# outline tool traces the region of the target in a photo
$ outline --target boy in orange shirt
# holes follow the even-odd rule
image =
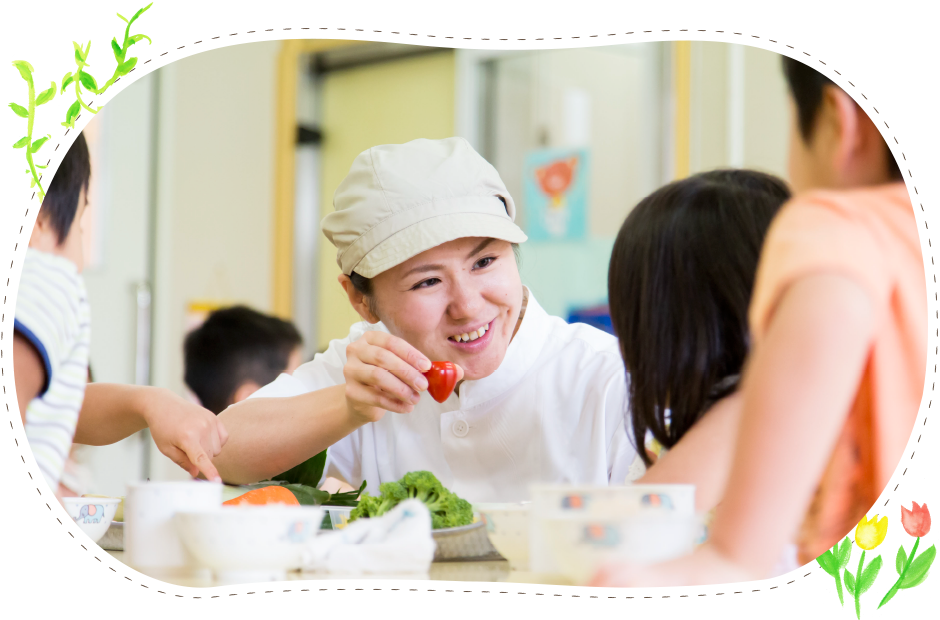
[[[915,420],[924,389],[927,335],[927,303],[923,261],[914,213],[900,170],[870,117],[842,90],[816,71],[787,57],[783,64],[790,90],[792,116],[789,170],[795,198],[781,209],[766,238],[749,313],[753,344],[742,386],[741,410],[725,425],[716,424],[689,440],[706,461],[706,452],[733,446],[733,457],[708,542],[690,556],[652,567],[607,566],[596,575],[593,586],[695,585],[765,578],[787,543],[797,542],[801,563],[810,562],[850,532],[876,500],[900,461]],[[721,458],[713,458],[712,466],[727,467]]]

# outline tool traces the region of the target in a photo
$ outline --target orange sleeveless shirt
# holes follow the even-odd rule
[[[841,435],[797,537],[800,563],[809,563],[847,535],[877,500],[897,466],[911,434],[924,391],[927,342],[927,302],[924,266],[913,207],[904,184],[894,184],[847,191],[818,191],[798,197],[784,206],[769,230],[761,256],[749,315],[753,340],[759,342],[769,326],[776,305],[789,285],[802,277],[823,272],[837,272],[853,279],[867,290],[874,305],[876,326],[864,371]]]

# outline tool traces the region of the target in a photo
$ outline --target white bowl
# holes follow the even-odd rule
[[[173,517],[180,537],[192,555],[203,565],[214,570],[219,581],[226,584],[286,579],[286,571],[301,568],[304,545],[319,532],[324,514],[323,508],[312,506],[267,505],[263,506],[224,506],[216,509],[193,512],[179,512]]]
[[[67,512],[85,533],[96,543],[105,535],[121,502],[121,498],[99,498],[66,497],[61,499]]]
[[[511,570],[522,571],[528,570],[529,558],[529,519],[530,505],[528,501],[523,503],[488,503],[474,504],[474,510],[480,513],[481,517],[486,522],[486,530],[490,541],[497,550],[510,564]]]
[[[620,560],[640,565],[663,562],[691,553],[694,548],[698,522],[696,517],[674,513],[650,513],[618,517],[593,517],[585,515],[567,515],[544,519],[543,525],[549,547],[559,572],[578,584],[586,583],[604,562]]]

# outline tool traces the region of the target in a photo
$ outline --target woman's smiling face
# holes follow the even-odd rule
[[[464,379],[480,379],[493,373],[500,366],[515,330],[522,305],[523,289],[512,245],[505,241],[489,238],[460,238],[430,249],[372,279],[373,304],[379,317],[392,334],[405,340],[433,361],[452,361],[464,370]]]

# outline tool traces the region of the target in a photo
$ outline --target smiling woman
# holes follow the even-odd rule
[[[637,453],[623,423],[627,405],[626,382],[615,337],[583,324],[570,325],[546,313],[521,281],[514,249],[527,238],[515,223],[516,206],[495,170],[461,138],[374,147],[358,156],[334,196],[335,211],[322,222],[323,232],[336,247],[340,285],[363,322],[353,325],[347,338],[332,342],[326,352],[221,414],[231,439],[214,463],[230,482],[251,482],[280,473],[329,447],[326,474],[358,487],[364,479],[372,490],[413,470],[431,470],[447,488],[473,502],[526,500],[531,483],[623,484]],[[457,366],[458,389],[440,404],[430,397],[425,373],[434,361],[449,361]]]

